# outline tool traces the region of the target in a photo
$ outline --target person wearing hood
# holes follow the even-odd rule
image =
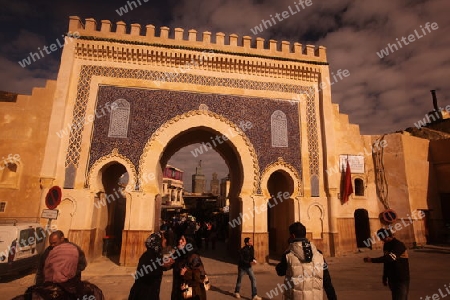
[[[180,273],[184,281],[188,286],[192,287],[192,296],[191,300],[207,300],[207,295],[205,287],[205,281],[207,278],[205,268],[195,246],[187,255],[186,264],[181,268]],[[196,244],[194,238],[190,237],[186,237],[186,243],[192,245]]]
[[[168,271],[174,262],[174,260],[170,258],[163,258],[163,249],[166,245],[167,241],[163,233],[157,232],[150,235],[145,242],[145,245],[147,249],[140,257],[136,272],[134,273],[135,281],[130,291],[128,300],[160,300],[160,287],[163,275],[163,271]]]
[[[306,237],[306,229],[304,225],[298,221],[289,226],[289,230],[290,236],[288,249],[283,255],[280,262],[276,267],[277,276],[285,276],[283,287],[284,291],[284,299],[289,300],[322,300],[324,290],[329,300],[336,300],[337,298],[331,279],[327,265],[322,254]]]

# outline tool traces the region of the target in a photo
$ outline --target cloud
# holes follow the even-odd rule
[[[44,70],[42,69],[34,70],[30,68],[22,68],[18,63],[14,61],[10,61],[0,56],[0,80],[2,88],[0,90],[6,90],[6,91],[24,94],[31,94],[31,92],[33,87],[41,87],[45,86],[47,80],[52,79],[56,79],[56,73],[53,71]]]
[[[359,125],[364,134],[377,134],[401,130],[411,126],[427,112],[433,109],[429,90],[437,88],[439,101],[442,106],[447,103],[450,91],[448,87],[449,63],[448,49],[450,45],[450,40],[446,32],[449,25],[448,18],[441,13],[444,7],[450,8],[448,2],[436,1],[421,2],[416,1],[407,7],[400,5],[406,1],[395,2],[385,1],[375,2],[356,1],[342,17],[343,23],[348,24],[336,31],[330,33],[317,43],[327,46],[329,59],[332,71],[341,68],[350,70],[352,76],[332,86],[332,101],[341,105],[341,112],[350,114],[350,121]],[[395,42],[417,30],[421,33],[421,27],[427,22],[438,22],[439,29],[431,32],[414,42],[399,49],[385,58],[381,59],[375,53]],[[362,26],[366,20],[370,20],[375,18],[384,20],[375,26]]]
[[[263,31],[258,37],[326,46],[331,72],[347,69],[352,75],[332,85],[332,102],[339,104],[341,113],[349,114],[350,123],[359,124],[362,134],[379,134],[392,132],[410,127],[433,108],[429,90],[436,88],[439,106],[444,107],[450,104],[450,91],[448,80],[450,73],[450,42],[448,13],[450,6],[449,0],[382,0],[378,1],[334,0],[321,1],[313,0],[313,5]],[[114,1],[107,4],[90,2],[83,5],[69,0],[53,5],[41,13],[49,18],[38,21],[47,26],[36,26],[37,19],[29,19],[36,10],[29,5],[21,6],[20,2],[8,2],[6,13],[0,16],[0,21],[11,22],[16,18],[21,21],[20,25],[14,24],[8,27],[19,26],[21,30],[3,32],[0,37],[0,90],[30,93],[32,86],[44,86],[46,78],[55,79],[59,64],[59,54],[52,54],[29,67],[22,69],[17,62],[22,56],[53,40],[67,30],[68,15],[78,15],[83,18],[108,19],[115,22],[120,19],[128,23],[153,24],[157,26],[181,27],[187,30],[192,28],[200,31],[223,32],[227,34],[249,35],[255,38],[250,30],[272,16],[294,6],[294,0],[267,1],[263,0],[187,0],[147,3],[120,18],[114,11],[127,1]],[[184,178],[186,189],[190,191],[191,179],[200,158],[209,183],[215,170],[221,179],[228,174],[228,169],[223,160],[216,152],[210,151],[197,158],[190,153],[197,145],[192,145],[174,154],[169,163],[185,171]],[[381,59],[376,55],[380,50],[421,28],[426,22],[435,22],[439,25],[438,29]],[[48,31],[38,31],[42,27]]]
[[[32,5],[23,1],[15,1],[1,0],[0,4],[2,8],[2,14],[0,14],[0,22],[14,21],[18,18],[22,19],[28,17],[32,17],[36,12]]]
[[[362,134],[380,134],[404,129],[413,125],[416,120],[432,109],[429,90],[438,89],[438,98],[441,105],[448,104],[450,90],[448,86],[450,37],[447,33],[450,23],[447,14],[450,3],[444,0],[405,0],[395,1],[383,0],[376,2],[349,0],[313,1],[313,5],[263,31],[259,36],[268,39],[297,41],[305,44],[326,45],[331,72],[335,72],[339,69],[348,69],[352,75],[332,86],[332,102],[340,104],[340,112],[349,114],[351,123],[359,124]],[[197,27],[213,31],[221,31],[253,36],[250,30],[272,16],[294,6],[293,1],[284,0],[275,2],[226,0],[228,1],[186,0],[180,2],[174,9],[173,27]],[[435,22],[439,24],[439,29],[428,34],[382,59],[377,56],[377,52],[400,39],[420,30],[427,22]]]

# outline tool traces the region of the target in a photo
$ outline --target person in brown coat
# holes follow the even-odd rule
[[[206,300],[207,298],[206,291],[203,283],[205,279],[206,274],[204,266],[199,255],[196,250],[194,250],[189,252],[187,259],[186,266],[181,269],[180,273],[183,277],[184,281],[190,286],[191,286],[193,291],[193,295],[192,300]],[[194,240],[190,238],[186,238],[186,242],[194,245]]]

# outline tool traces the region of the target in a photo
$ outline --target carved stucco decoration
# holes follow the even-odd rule
[[[314,87],[291,84],[276,82],[262,82],[238,78],[231,78],[213,77],[183,73],[169,80],[175,82],[195,84],[207,86],[214,86],[238,88],[263,91],[276,91],[295,94],[306,94],[308,151],[309,153],[309,169],[311,176],[315,175],[319,176],[319,156],[317,119],[316,112]],[[72,123],[77,124],[84,121],[91,88],[91,81],[93,76],[100,76],[112,78],[131,78],[143,80],[158,81],[164,73],[160,71],[128,69],[94,65],[82,65],[80,68],[77,89],[76,102],[73,109]],[[65,162],[65,181],[64,186],[72,188],[74,187],[75,176],[79,165],[82,145],[82,134],[84,127],[82,126],[70,131],[69,138],[69,144],[67,150]]]
[[[311,210],[313,207],[317,207],[319,210],[321,214],[320,216],[320,220],[323,220],[324,216],[324,212],[325,210],[322,204],[318,203],[319,202],[314,202],[309,205],[307,210],[308,218],[311,219]]]
[[[137,180],[137,173],[135,167],[131,161],[125,156],[119,153],[117,148],[114,148],[111,153],[100,158],[93,164],[88,173],[87,179],[85,184],[86,188],[91,188],[97,190],[103,190],[102,184],[97,181],[100,170],[106,165],[111,162],[116,162],[122,164],[126,169],[129,175],[129,181],[128,185],[132,185],[132,190],[134,190]]]
[[[144,162],[149,151],[153,144],[156,140],[158,136],[163,135],[166,130],[172,125],[180,120],[187,119],[192,116],[199,115],[203,115],[214,118],[230,127],[234,129],[243,140],[245,143],[247,152],[250,154],[252,160],[253,172],[253,193],[255,194],[259,186],[259,166],[257,157],[256,152],[252,144],[248,138],[242,130],[232,122],[226,118],[208,110],[192,110],[181,115],[177,115],[177,116],[169,120],[162,125],[155,131],[147,142],[144,148],[143,153],[140,158],[139,167],[139,175],[145,174],[144,166]],[[140,187],[141,190],[141,184]]]
[[[72,206],[70,207],[72,208],[69,214],[72,218],[76,213],[77,209],[77,202],[73,196],[69,194],[70,195],[65,196],[61,202],[61,203],[65,202],[69,202]]]
[[[307,213],[309,221],[310,220],[308,228],[312,235],[312,239],[322,239],[324,218],[325,214],[325,211],[324,206],[317,202],[314,202],[308,206]]]
[[[277,171],[282,170],[288,173],[291,177],[294,183],[293,193],[290,198],[294,198],[303,196],[303,183],[296,169],[290,164],[284,161],[283,157],[278,157],[277,161],[270,164],[266,167],[262,174],[260,182],[262,186],[262,184],[267,184],[269,178],[271,174]],[[267,189],[261,187],[261,191],[267,191]],[[269,192],[268,194],[263,196],[270,198]]]

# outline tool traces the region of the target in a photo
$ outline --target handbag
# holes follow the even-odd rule
[[[203,281],[204,288],[207,292],[211,287],[211,285],[208,277],[207,276],[206,274],[205,277]]]
[[[182,283],[181,286],[181,292],[183,299],[189,299],[193,297],[193,291],[191,286],[190,286],[186,283]]]

